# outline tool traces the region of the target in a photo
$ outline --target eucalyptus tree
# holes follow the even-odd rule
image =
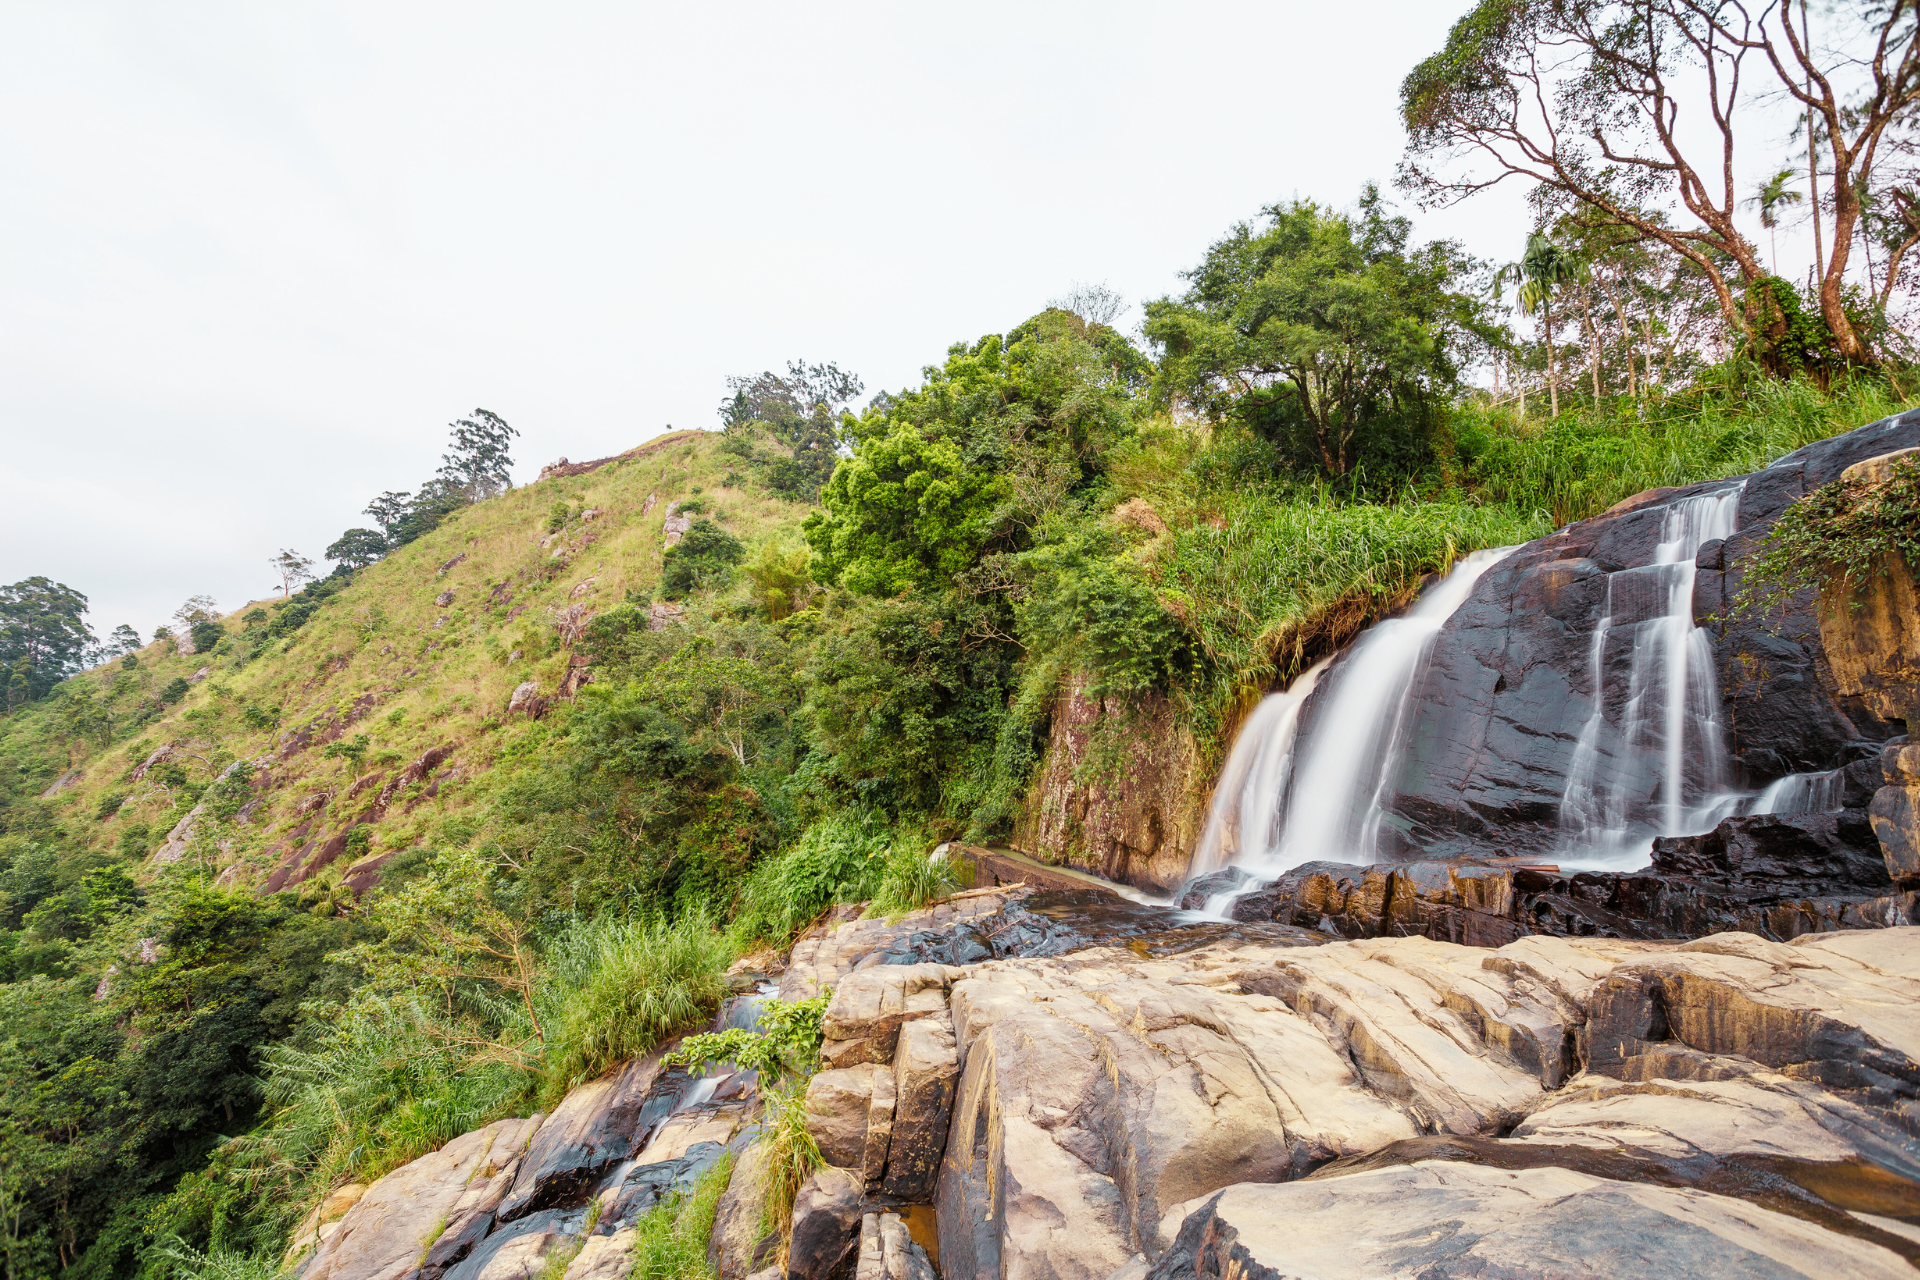
[[[1758,287],[1770,274],[1737,224],[1739,141],[1760,120],[1751,109],[1760,88],[1809,112],[1826,153],[1814,215],[1825,221],[1831,248],[1819,280],[1819,309],[1842,359],[1870,363],[1875,359],[1845,307],[1846,271],[1861,210],[1861,185],[1872,186],[1883,143],[1920,99],[1920,0],[1835,6],[1817,44],[1807,35],[1805,0],[1796,30],[1791,0],[1481,0],[1452,28],[1444,48],[1418,65],[1402,83],[1401,108],[1410,139],[1399,180],[1429,204],[1450,204],[1513,177],[1540,188],[1564,210],[1626,226],[1688,258],[1710,284],[1729,330],[1743,335],[1769,356],[1786,334],[1777,310],[1764,307]]]

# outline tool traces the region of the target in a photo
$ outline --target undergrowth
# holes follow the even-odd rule
[[[1877,483],[1840,478],[1793,503],[1776,521],[1745,568],[1744,582],[1731,611],[1736,616],[1751,612],[1762,616],[1785,605],[1804,589],[1819,588],[1850,601],[1852,609],[1862,609],[1861,590],[1873,576],[1890,572],[1897,557],[1909,570],[1920,563],[1920,457],[1910,457],[1896,464],[1886,479]]]
[[[688,1194],[671,1199],[655,1207],[637,1221],[630,1255],[632,1280],[707,1280],[715,1274],[708,1262],[709,1242],[719,1201],[730,1180],[734,1159],[727,1155],[708,1171]]]

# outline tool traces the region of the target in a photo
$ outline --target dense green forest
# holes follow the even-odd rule
[[[1300,200],[1270,206],[1197,251],[1181,290],[1148,302],[1137,338],[1114,329],[1120,300],[1090,287],[946,350],[913,386],[873,395],[837,365],[798,363],[719,386],[716,430],[666,436],[598,467],[511,488],[513,427],[483,410],[454,424],[443,469],[415,491],[384,491],[326,552],[332,573],[283,551],[287,596],[227,611],[197,596],[158,637],[89,632],[80,591],[36,577],[0,590],[0,1176],[0,1252],[9,1278],[272,1274],[300,1217],[334,1185],[369,1179],[493,1118],[551,1105],[573,1085],[711,1014],[737,955],[785,942],[835,902],[904,910],[953,887],[937,843],[1007,839],[1045,747],[1055,699],[1071,677],[1122,709],[1159,698],[1216,761],[1247,706],[1475,548],[1523,542],[1648,488],[1736,474],[1905,406],[1915,384],[1898,315],[1910,226],[1894,180],[1851,184],[1849,233],[1883,265],[1794,284],[1775,277],[1747,242],[1684,240],[1618,191],[1572,169],[1538,185],[1538,230],[1507,267],[1416,236],[1414,222],[1374,188],[1342,207]],[[1489,0],[1407,81],[1408,190],[1445,193],[1435,154],[1502,121],[1480,117],[1528,45],[1563,34]],[[1091,769],[1124,747],[1132,720],[1108,715]],[[1833,112],[1835,138],[1886,103]]]

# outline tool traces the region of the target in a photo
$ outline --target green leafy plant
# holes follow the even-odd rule
[[[1911,456],[1893,466],[1886,480],[1876,484],[1860,480],[1838,479],[1795,502],[1776,521],[1745,566],[1744,580],[1729,616],[1782,610],[1793,597],[1810,587],[1851,599],[1853,609],[1861,609],[1860,590],[1874,574],[1889,572],[1893,558],[1903,559],[1909,573],[1920,563],[1920,456]]]
[[[329,759],[346,759],[355,773],[359,773],[369,750],[370,738],[363,733],[349,740],[337,741],[328,744],[322,751],[322,757]]]
[[[731,1062],[741,1069],[755,1071],[770,1084],[785,1077],[810,1077],[817,1062],[823,1017],[831,996],[827,991],[813,998],[791,1003],[772,998],[758,1011],[759,1030],[732,1028],[716,1033],[702,1033],[686,1037],[680,1049],[662,1060],[665,1065],[679,1064],[699,1073],[715,1062]]]

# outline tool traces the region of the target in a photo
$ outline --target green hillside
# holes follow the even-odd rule
[[[285,640],[268,635],[285,602],[254,601],[219,620],[224,636],[210,651],[185,654],[169,639],[72,680],[61,699],[6,721],[4,742],[18,780],[13,801],[67,779],[43,810],[74,848],[99,856],[153,853],[228,765],[245,761],[226,800],[210,805],[183,852],[195,869],[215,884],[259,888],[280,868],[283,882],[356,875],[475,808],[477,782],[539,729],[529,715],[507,713],[512,690],[530,681],[550,700],[566,680],[576,648],[563,637],[568,625],[660,591],[665,516],[676,503],[705,500],[705,517],[750,545],[796,540],[805,509],[741,477],[717,434],[682,432],[659,438],[584,474],[551,477],[465,509],[430,534],[357,574]],[[303,847],[341,839],[359,823],[352,858],[285,866]],[[411,765],[416,774],[377,811],[376,801]],[[191,686],[175,702],[160,698],[176,679]],[[141,763],[170,747],[172,753],[142,772]]]

